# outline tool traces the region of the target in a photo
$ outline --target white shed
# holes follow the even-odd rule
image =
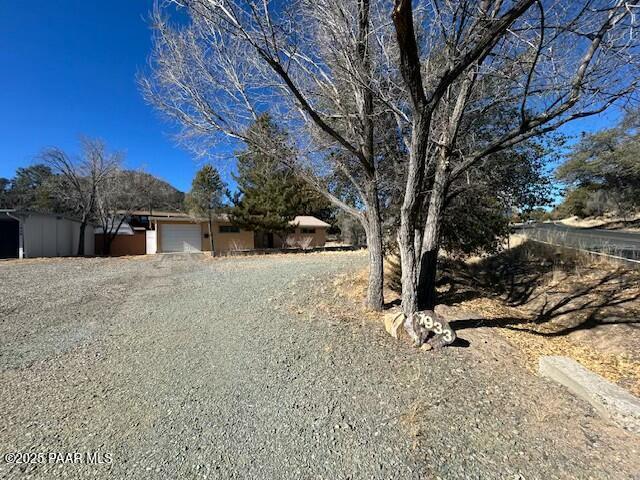
[[[22,258],[68,256],[73,256],[77,254],[80,228],[80,222],[60,215],[39,213],[19,210],[0,210],[0,258]],[[85,255],[93,255],[95,251],[94,228],[90,223],[86,228],[84,235]]]

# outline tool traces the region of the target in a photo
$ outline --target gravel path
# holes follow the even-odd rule
[[[592,409],[554,385],[532,375],[496,350],[508,348],[481,331],[470,335],[471,347],[424,353],[394,343],[370,322],[343,319],[321,304],[350,308],[348,301],[332,295],[331,276],[360,268],[367,262],[361,253],[217,259],[177,255],[120,259],[63,259],[0,263],[0,452],[98,452],[112,456],[109,464],[40,463],[16,465],[0,461],[0,478],[122,478],[391,479],[468,479],[640,478],[640,440],[599,420]]]

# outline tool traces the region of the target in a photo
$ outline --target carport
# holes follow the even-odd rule
[[[10,209],[0,209],[0,258],[46,257],[69,256],[75,255],[77,251],[80,228],[80,222],[60,215]],[[92,225],[86,225],[84,238],[86,255],[94,255],[94,229]]]
[[[3,210],[0,213],[0,258],[19,258],[21,255],[20,248],[21,244],[20,237],[20,220],[11,216],[9,211]]]

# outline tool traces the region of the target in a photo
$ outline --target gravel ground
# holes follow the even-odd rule
[[[111,464],[9,464],[0,460],[0,478],[170,478],[343,479],[436,478],[469,479],[640,478],[640,440],[598,418],[592,409],[553,384],[532,375],[509,357],[509,347],[481,330],[467,335],[471,348],[448,348],[436,353],[424,353],[392,342],[375,324],[344,319],[322,304],[358,309],[332,292],[331,276],[363,267],[367,260],[360,252],[211,260],[195,256],[160,256],[129,259],[61,259],[2,263],[0,267],[0,452],[98,452],[111,455]]]

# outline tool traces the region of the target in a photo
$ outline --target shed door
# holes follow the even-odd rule
[[[162,252],[201,252],[201,229],[199,224],[161,224],[160,229],[161,241],[160,243]]]

